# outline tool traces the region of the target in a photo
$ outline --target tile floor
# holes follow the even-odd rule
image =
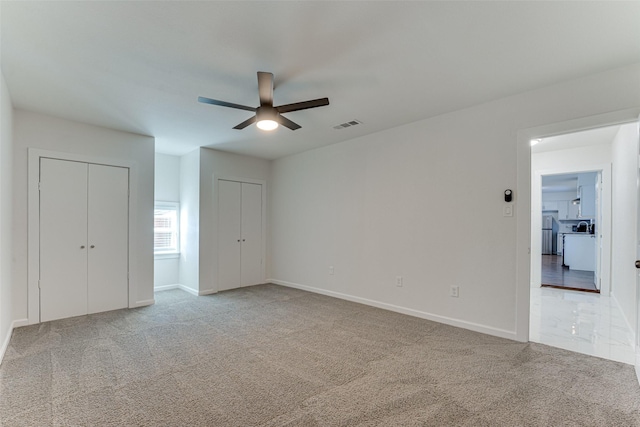
[[[598,294],[550,288],[531,288],[530,341],[633,365],[635,360],[634,345],[635,339],[628,327],[620,310],[615,301],[610,297]]]

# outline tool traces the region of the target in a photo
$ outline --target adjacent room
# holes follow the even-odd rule
[[[640,227],[639,222],[640,2],[259,1],[141,2],[1,1],[0,6],[0,420],[1,426],[94,425],[294,426],[485,425],[640,425]]]

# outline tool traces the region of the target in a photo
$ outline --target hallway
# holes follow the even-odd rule
[[[633,365],[635,361],[634,336],[627,325],[619,307],[613,298],[599,294],[549,288],[531,288],[530,341]]]

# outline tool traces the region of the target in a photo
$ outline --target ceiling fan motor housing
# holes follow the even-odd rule
[[[270,120],[277,121],[277,118],[279,115],[278,111],[272,106],[263,105],[263,106],[258,107],[256,111],[256,115],[257,121],[266,120]]]

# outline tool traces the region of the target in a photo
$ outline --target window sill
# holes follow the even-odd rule
[[[179,258],[180,257],[180,253],[156,253],[158,254],[154,254],[154,260],[173,259]]]

